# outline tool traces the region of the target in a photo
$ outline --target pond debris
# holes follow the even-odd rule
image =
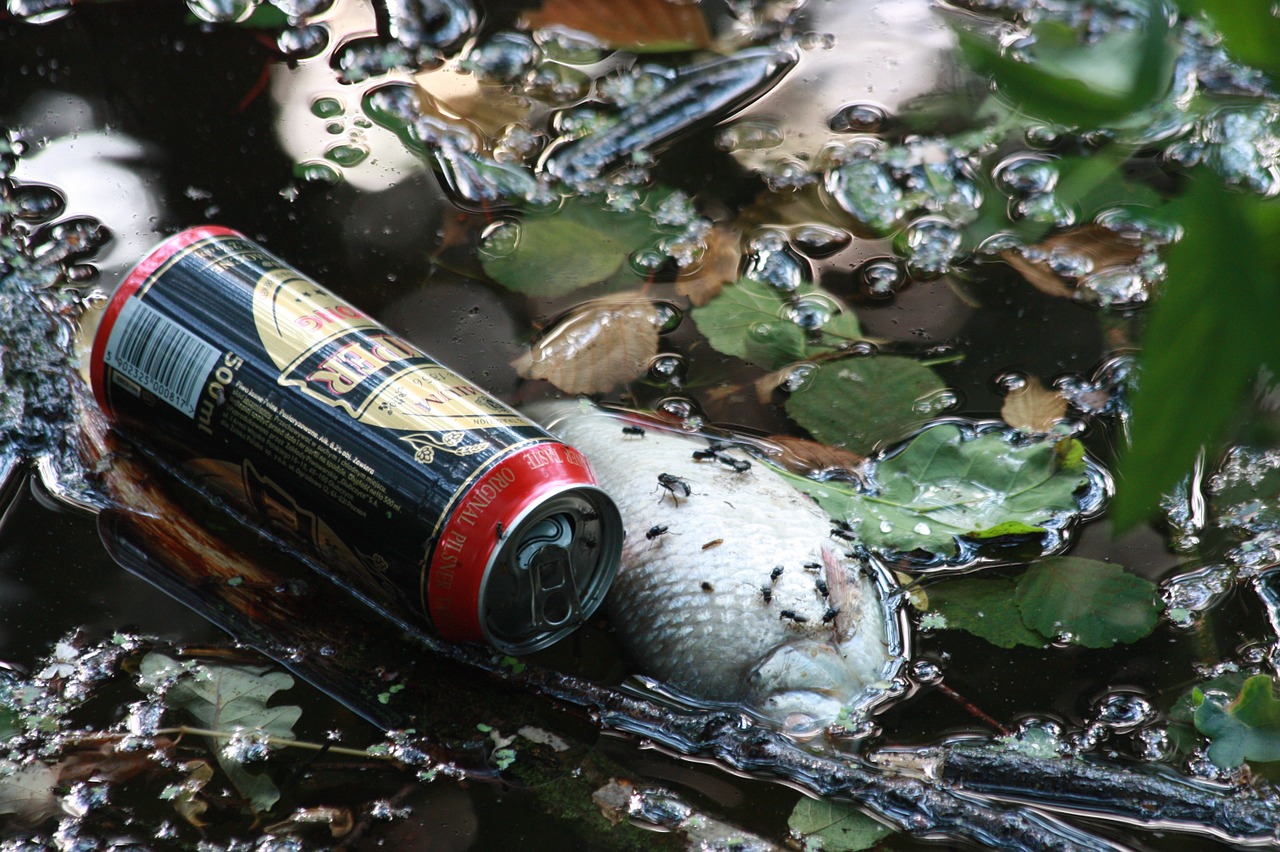
[[[687,848],[705,850],[737,850],[741,852],[779,852],[783,848],[763,838],[696,810],[668,791],[657,787],[639,786],[624,778],[611,778],[609,782],[592,793],[592,799],[606,819],[615,824],[624,820],[662,831],[673,832],[682,836]]]

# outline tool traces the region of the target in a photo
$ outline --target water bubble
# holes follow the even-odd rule
[[[864,226],[878,233],[885,233],[893,229],[900,217],[903,191],[895,185],[891,172],[883,164],[869,160],[861,160],[846,164],[827,173],[824,188],[837,204]]]
[[[333,4],[333,0],[270,0],[271,4],[295,21],[319,15],[329,10]]]
[[[771,286],[784,292],[792,292],[812,279],[812,272],[807,262],[785,248],[785,235],[782,235],[783,246],[775,249],[761,247],[763,239],[751,241],[743,275],[746,279]]]
[[[705,418],[695,402],[685,397],[669,397],[662,400],[655,406],[655,410],[660,414],[678,421],[683,429],[695,431],[701,428],[705,423]]]
[[[992,258],[997,257],[1008,251],[1016,251],[1024,246],[1023,240],[1016,234],[1011,232],[998,232],[984,239],[975,250],[975,254],[984,257]]]
[[[362,145],[344,143],[331,146],[324,153],[325,158],[343,167],[353,167],[366,159],[369,154],[368,148]]]
[[[495,140],[493,151],[493,158],[499,162],[519,163],[531,159],[541,147],[544,141],[543,135],[520,123],[512,123],[503,127]]]
[[[747,329],[747,333],[749,337],[758,342],[767,343],[773,340],[777,333],[777,328],[774,323],[763,321],[758,321],[750,324]]]
[[[908,255],[908,266],[914,271],[926,274],[940,274],[948,271],[961,250],[962,234],[955,224],[943,218],[934,216],[922,216],[911,223],[905,230],[904,237]]]
[[[993,376],[993,381],[1000,391],[1004,394],[1008,394],[1025,389],[1029,383],[1029,377],[1025,373],[1017,371],[1006,371]]]
[[[245,764],[265,760],[269,755],[270,750],[266,734],[258,730],[241,730],[235,732],[223,745],[221,751],[223,757],[235,763]]]
[[[546,63],[535,68],[527,74],[524,81],[527,90],[535,96],[554,104],[567,104],[583,99],[591,86],[591,77],[579,69],[553,63]]]
[[[804,163],[795,158],[785,157],[780,157],[769,160],[757,171],[771,191],[780,192],[799,189],[816,182],[817,178]]]
[[[940,682],[943,677],[943,669],[936,661],[925,659],[914,661],[911,668],[912,679],[919,684],[930,684]]]
[[[9,0],[7,7],[10,14],[26,23],[33,24],[46,24],[57,20],[69,14],[74,4],[74,0]]]
[[[849,357],[872,357],[879,353],[879,346],[869,341],[856,341],[842,348]]]
[[[1064,204],[1052,193],[1035,193],[1010,204],[1009,217],[1015,221],[1025,221],[1046,224],[1061,228],[1071,227],[1078,221],[1078,215],[1074,208]]]
[[[319,24],[289,28],[282,31],[277,38],[277,47],[288,59],[299,60],[314,58],[324,52],[329,43],[329,31],[326,26]]]
[[[657,314],[656,319],[660,334],[665,334],[675,331],[682,322],[685,313],[677,304],[667,301],[658,301],[653,303]]]
[[[258,4],[257,0],[187,0],[187,7],[196,18],[209,23],[237,23],[245,21],[252,15]]]
[[[1058,127],[1045,124],[1038,124],[1028,127],[1025,133],[1025,138],[1028,144],[1034,148],[1044,149],[1051,147],[1057,143],[1061,137],[1061,133]]]
[[[805,362],[796,364],[788,369],[779,385],[782,390],[789,393],[795,393],[805,390],[814,384],[820,368],[816,364]]]
[[[828,257],[841,251],[851,243],[852,235],[843,229],[817,224],[806,224],[793,227],[790,233],[790,242],[808,257],[818,259]]]
[[[857,269],[855,274],[860,286],[860,292],[873,299],[891,299],[907,284],[907,272],[896,258],[886,257],[868,260]]]
[[[42,222],[49,221],[62,214],[66,205],[65,197],[56,188],[42,184],[27,183],[15,188],[12,196],[13,214],[20,220],[31,222]]]
[[[1160,727],[1142,728],[1135,733],[1132,741],[1136,755],[1139,759],[1150,762],[1158,762],[1167,760],[1173,755],[1174,749],[1166,728]]]
[[[783,131],[777,122],[762,120],[743,120],[721,129],[715,136],[715,145],[721,150],[729,152],[743,150],[764,150],[778,146],[784,141]]]
[[[670,258],[666,253],[655,248],[646,248],[632,253],[629,257],[629,263],[631,267],[637,274],[647,277],[657,273]]]
[[[1141,695],[1128,692],[1114,692],[1105,696],[1095,703],[1094,712],[1097,723],[1118,733],[1128,733],[1154,719],[1156,715],[1156,711],[1151,702]]]
[[[487,258],[496,259],[510,256],[516,251],[520,244],[522,232],[520,223],[515,220],[507,219],[497,221],[488,225],[481,234],[479,245],[480,252]]]
[[[894,526],[889,520],[882,520],[878,527],[881,533],[887,534],[893,531]]]
[[[514,32],[501,32],[494,35],[485,43],[472,50],[462,62],[462,68],[470,71],[482,80],[508,84],[514,84],[524,77],[539,59],[540,53],[532,38],[524,33]]]
[[[551,26],[536,30],[533,34],[534,40],[542,49],[546,57],[554,61],[575,65],[591,64],[599,61],[608,51],[608,45],[590,34],[577,30],[556,26]]]
[[[799,297],[783,308],[783,317],[807,331],[814,331],[822,328],[841,312],[839,305],[829,296],[815,293]]]
[[[69,282],[73,284],[84,284],[92,282],[98,278],[100,271],[96,266],[86,263],[68,265],[64,271],[64,275]]]
[[[668,353],[664,353],[657,356],[651,360],[648,369],[648,375],[651,380],[673,387],[679,387],[686,375],[688,367],[687,362],[681,355]]]
[[[328,184],[337,184],[341,179],[341,172],[328,163],[313,161],[307,161],[295,165],[295,175],[304,181]]]
[[[922,536],[926,536],[931,534],[931,528],[927,523],[919,522],[913,528],[913,532]]]
[[[861,102],[843,106],[828,118],[828,126],[832,131],[840,133],[864,133],[871,134],[878,133],[888,121],[888,114],[884,107],[878,104],[867,102]]]
[[[912,408],[913,412],[929,417],[933,417],[958,407],[961,400],[959,393],[951,389],[941,389],[918,399],[914,402]]]
[[[1046,156],[1033,154],[1018,154],[1005,159],[994,168],[992,175],[997,187],[1007,194],[1020,195],[1051,192],[1056,185],[1059,175],[1057,167],[1052,159]]]

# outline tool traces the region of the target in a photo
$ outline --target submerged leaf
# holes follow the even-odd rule
[[[1017,646],[1044,647],[1047,639],[1027,627],[1015,602],[1015,582],[1002,578],[973,578],[965,577],[941,582],[928,586],[929,606],[945,618],[946,627],[966,631],[1002,648],[1012,648]]]
[[[919,409],[920,403],[946,389],[944,383],[934,372],[911,358],[882,356],[850,358],[821,364],[802,388],[791,394],[785,405],[787,414],[821,442],[866,455],[878,446],[897,441],[928,418]]]
[[[572,311],[552,328],[514,363],[519,376],[528,379],[545,379],[567,394],[601,393],[637,378],[645,373],[651,359],[657,354],[662,320],[659,309],[651,301],[620,297],[587,303]]]
[[[1247,760],[1265,762],[1280,760],[1280,702],[1275,695],[1274,683],[1269,675],[1255,675],[1246,681],[1237,697],[1228,704],[1213,696],[1196,689],[1196,697],[1201,701],[1195,711],[1194,722],[1197,729],[1211,740],[1207,755],[1216,765],[1226,768],[1235,768]]]
[[[1158,588],[1148,580],[1131,574],[1118,565],[1073,557],[1051,557],[1029,568],[1018,581],[1017,602],[1025,624],[1042,635],[1093,648],[1106,648],[1118,643],[1133,642],[1150,633],[1156,625],[1161,608]]]
[[[774,451],[765,450],[769,459],[792,473],[813,477],[835,471],[848,472],[860,470],[865,460],[864,456],[842,449],[789,435],[773,435],[761,441]]]
[[[681,269],[677,277],[675,287],[677,294],[687,297],[694,306],[705,305],[718,295],[726,285],[737,278],[742,258],[741,233],[736,229],[721,225],[715,225],[705,238],[706,250],[699,262],[695,265]]]
[[[1108,271],[1128,269],[1142,256],[1142,246],[1132,238],[1108,228],[1093,223],[1067,231],[1052,235],[1029,247],[1002,252],[1001,257],[1038,290],[1052,296],[1073,299],[1079,296],[1078,286],[1082,277]],[[1081,271],[1079,278],[1063,271],[1064,267]],[[1063,263],[1064,258],[1071,258],[1071,263]]]
[[[301,714],[301,709],[293,705],[266,706],[276,692],[291,688],[294,681],[290,675],[264,667],[202,664],[187,668],[161,653],[151,652],[141,660],[139,672],[143,683],[159,683],[178,674],[163,696],[167,705],[180,708],[191,714],[205,729],[229,733],[240,731],[288,739],[294,739],[293,727]],[[249,773],[240,762],[215,740],[214,749],[219,763],[240,792],[251,802],[256,810],[269,810],[279,798],[279,791],[267,775]]]
[[[35,762],[24,765],[6,760],[0,762],[0,815],[8,815],[16,824],[33,826],[58,813],[58,804],[52,788],[58,783],[58,773],[56,769],[42,762]]]
[[[824,852],[856,852],[870,848],[885,837],[893,833],[892,829],[868,816],[853,806],[831,801],[802,798],[796,805],[788,820],[788,827],[804,841],[804,848],[820,850]]]
[[[563,295],[590,284],[606,280],[621,271],[622,277],[635,280],[637,276],[625,265],[631,253],[645,246],[655,238],[656,231],[648,213],[642,210],[625,213],[613,212],[577,199],[569,199],[558,209],[549,213],[528,213],[518,225],[518,234],[509,247],[483,255],[483,268],[489,277],[508,288],[525,294],[551,297]]]
[[[531,30],[551,26],[560,26],[594,35],[611,47],[639,52],[668,52],[704,49],[711,45],[711,38],[704,15],[699,5],[671,0],[544,0],[540,8],[524,15],[521,25]]]
[[[771,370],[833,350],[843,344],[861,338],[861,330],[855,315],[830,295],[811,285],[805,285],[790,294],[767,284],[744,278],[726,287],[705,305],[692,309],[691,314],[699,330],[717,351],[743,359]]]

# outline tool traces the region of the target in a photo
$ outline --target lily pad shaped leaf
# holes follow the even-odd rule
[[[861,330],[855,315],[833,297],[813,285],[802,285],[793,292],[785,292],[767,283],[744,278],[724,288],[704,306],[693,308],[691,315],[699,330],[716,350],[771,370],[824,353],[832,352],[841,345],[861,338]]]
[[[1002,578],[975,578],[965,577],[945,581],[928,587],[929,607],[944,616],[946,628],[963,630],[979,637],[999,647],[1009,649],[1018,646],[1043,647],[1048,640],[1026,627],[1015,601],[1015,582]]]
[[[1237,698],[1228,702],[1217,693],[1205,693],[1198,689],[1193,693],[1199,704],[1195,711],[1194,722],[1197,729],[1211,740],[1208,755],[1215,765],[1226,768],[1234,768],[1246,761],[1268,762],[1280,760],[1280,700],[1276,699],[1274,684],[1269,675],[1256,675],[1246,680]]]
[[[1024,624],[1044,636],[1092,648],[1107,648],[1119,643],[1134,642],[1149,634],[1156,626],[1162,606],[1156,584],[1125,571],[1120,565],[1073,557],[1050,557],[1032,566],[1018,579],[1016,599]]]
[[[922,551],[941,561],[963,561],[961,539],[984,540],[1013,535],[1042,535],[1062,528],[1066,522],[1092,508],[1097,497],[1083,451],[1073,438],[1025,440],[1001,428],[971,429],[946,420],[924,430],[899,450],[891,451],[867,469],[868,486],[863,492],[843,483],[800,481],[794,483],[815,498],[832,516],[846,521],[867,547],[888,557]]]
[[[893,833],[892,829],[878,822],[850,805],[822,800],[803,798],[798,802],[788,820],[788,828],[802,840],[804,850],[821,850],[825,852],[858,852],[872,847],[885,837]]]

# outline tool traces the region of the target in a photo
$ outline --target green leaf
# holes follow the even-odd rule
[[[802,798],[797,803],[788,820],[788,827],[805,841],[804,849],[818,849],[824,852],[856,852],[870,848],[883,838],[893,833],[892,829],[878,822],[852,806],[830,801]]]
[[[506,247],[483,254],[483,268],[489,277],[511,290],[532,295],[555,297],[609,278],[617,273],[633,280],[638,277],[626,266],[630,254],[654,241],[658,233],[649,213],[641,208],[624,214],[572,197],[550,213],[527,213],[518,225],[518,234],[508,234]]]
[[[151,652],[140,662],[140,675],[144,684],[158,684],[176,675],[180,675],[164,692],[166,705],[183,709],[199,722],[200,727],[219,732],[249,731],[285,739],[294,739],[293,727],[302,711],[295,705],[266,706],[276,692],[291,688],[294,681],[290,675],[264,667],[221,665],[185,666],[162,654]],[[215,741],[213,747],[219,763],[240,792],[258,810],[269,810],[279,798],[279,791],[267,775],[250,773]]]
[[[1248,65],[1274,74],[1280,70],[1280,58],[1274,46],[1280,42],[1280,20],[1275,16],[1271,3],[1243,2],[1239,0],[1179,0],[1178,5],[1188,16],[1204,12],[1222,35],[1224,46],[1235,58]]]
[[[1040,648],[1046,644],[1046,638],[1028,629],[1014,600],[1016,587],[1013,581],[1001,578],[961,578],[941,582],[929,586],[927,590],[930,608],[944,615],[948,628],[965,630],[1001,648],[1011,648],[1021,645]]]
[[[1280,702],[1276,698],[1272,678],[1267,675],[1256,675],[1246,680],[1237,698],[1229,703],[1221,702],[1213,696],[1199,693],[1201,700],[1195,712],[1194,721],[1197,729],[1211,740],[1207,755],[1217,766],[1234,769],[1245,761],[1267,762],[1280,760]]]
[[[1003,432],[992,431],[968,436],[955,424],[944,423],[925,429],[902,450],[879,461],[868,475],[869,492],[864,493],[838,483],[794,479],[795,485],[810,494],[834,517],[847,521],[867,546],[885,555],[924,550],[946,559],[959,555],[959,537],[986,540],[1004,536],[1044,533],[1048,523],[1058,523],[1081,507],[1074,493],[1089,481],[1084,467],[1063,468],[1056,441],[1048,440],[1019,444],[1010,443]]]
[[[1118,643],[1133,642],[1149,634],[1156,626],[1161,607],[1157,587],[1149,581],[1131,574],[1118,565],[1072,557],[1050,557],[1030,567],[1017,581],[1016,600],[1026,626],[1047,637],[1068,636],[1072,643],[1092,648],[1106,648]]]
[[[821,364],[808,385],[791,394],[784,406],[787,414],[821,442],[868,454],[877,447],[900,439],[928,418],[918,409],[923,401],[945,389],[944,383],[933,371],[909,357],[882,356],[849,358]]]
[[[1168,274],[1163,297],[1152,308],[1145,333],[1139,385],[1132,407],[1131,448],[1120,458],[1118,495],[1112,509],[1112,522],[1120,532],[1147,518],[1165,492],[1190,470],[1201,446],[1216,444],[1239,409],[1245,391],[1263,363],[1280,368],[1280,336],[1275,335],[1274,318],[1280,315],[1280,289],[1276,282],[1276,246],[1280,239],[1277,204],[1226,191],[1217,181],[1200,178],[1177,206],[1186,234],[1168,253]]]
[[[843,343],[861,338],[861,330],[853,312],[816,287],[805,286],[790,294],[764,283],[743,279],[726,287],[705,305],[692,309],[691,314],[698,329],[717,351],[751,362],[770,370],[832,350]],[[814,339],[797,323],[792,315],[798,302],[824,312],[830,317]]]
[[[993,76],[999,89],[1022,110],[1039,117],[1071,126],[1107,126],[1151,104],[1170,89],[1176,56],[1169,34],[1168,23],[1158,3],[1152,3],[1145,28],[1110,33],[1087,45],[1074,28],[1058,22],[1044,21],[1034,25],[1030,63],[1003,56],[998,43],[961,29],[958,34],[961,47],[968,61],[979,71]]]

